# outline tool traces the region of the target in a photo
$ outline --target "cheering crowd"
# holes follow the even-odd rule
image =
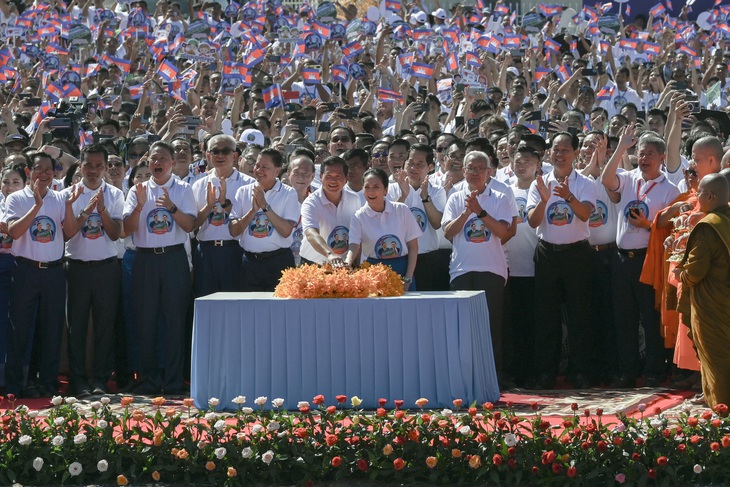
[[[722,196],[722,178],[713,178],[714,191],[698,189],[700,182],[730,164],[728,102],[728,6],[716,6],[708,12],[675,11],[668,0],[629,22],[630,7],[606,3],[576,11],[549,4],[519,15],[502,4],[429,8],[398,0],[385,0],[380,8],[325,2],[293,10],[276,0],[182,5],[159,0],[152,11],[144,0],[110,5],[101,0],[18,3],[0,0],[0,28],[6,30],[0,49],[0,152],[3,159],[0,266],[0,386],[17,396],[36,397],[57,394],[61,355],[68,356],[69,393],[80,396],[105,393],[110,376],[136,394],[184,394],[193,298],[220,291],[273,291],[283,268],[309,263],[354,267],[365,261],[388,264],[403,277],[405,290],[485,290],[496,365],[501,387],[553,388],[559,375],[574,387],[655,385],[694,377],[683,371],[701,371],[706,398],[712,404],[728,396],[730,382],[697,342],[698,276],[687,251],[690,230],[710,209],[700,195]],[[730,344],[722,328],[712,342]]]

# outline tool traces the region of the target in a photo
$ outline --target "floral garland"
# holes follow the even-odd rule
[[[521,418],[510,409],[496,410],[491,403],[463,407],[462,400],[454,400],[454,410],[426,411],[427,399],[417,400],[418,410],[405,410],[403,401],[394,401],[395,410],[387,411],[388,399],[380,399],[376,412],[361,411],[359,398],[340,396],[329,406],[320,394],[310,402],[300,402],[298,412],[281,410],[284,399],[273,399],[273,411],[262,410],[269,400],[262,396],[253,401],[261,410],[245,407],[246,397],[234,397],[235,414],[216,412],[221,400],[211,397],[208,411],[192,411],[193,399],[183,401],[188,411],[164,407],[164,397],[151,401],[158,409],[150,414],[130,409],[133,397],[122,397],[123,412],[113,413],[108,397],[92,404],[88,417],[79,411],[75,398],[53,398],[54,407],[46,417],[21,405],[0,415],[3,431],[0,440],[0,484],[45,485],[49,483],[78,484],[115,481],[119,486],[134,482],[180,482],[220,486],[312,484],[331,481],[453,485],[497,484],[516,485],[637,485],[730,484],[730,420],[724,403],[699,415],[683,414],[671,422],[658,411],[650,418],[635,419],[620,415],[618,424],[603,424],[601,410],[578,415],[578,404],[573,405],[574,414],[555,427],[539,415]]]
[[[400,296],[404,294],[404,285],[399,275],[386,265],[381,264],[371,265],[365,261],[359,269],[334,268],[328,265],[305,265],[284,270],[274,293],[275,297],[299,299],[330,298],[355,298]]]

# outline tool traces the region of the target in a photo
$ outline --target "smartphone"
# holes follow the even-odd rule
[[[430,104],[427,102],[423,103],[417,103],[415,106],[415,113],[418,115],[428,112],[430,108]]]
[[[547,139],[548,134],[551,130],[550,123],[551,122],[542,120],[539,123],[539,132],[541,136],[545,139]]]
[[[320,122],[317,129],[318,132],[329,132],[331,128],[331,123],[329,122]]]
[[[159,135],[155,134],[148,134],[147,136],[147,140],[149,144],[151,144],[157,141],[161,140],[161,138]]]
[[[338,103],[325,103],[324,105],[328,111],[333,111],[340,106],[339,105]]]
[[[474,118],[467,120],[467,129],[470,131],[476,128],[478,128],[480,120],[475,118]]]
[[[94,143],[99,143],[104,142],[108,140],[112,140],[114,136],[108,135],[102,135],[97,133],[93,133],[93,139]]]
[[[463,116],[456,116],[455,119],[455,128],[457,128],[463,126],[465,122],[465,120]]]
[[[470,92],[474,98],[480,99],[484,99],[486,95],[485,89],[481,87],[476,87],[478,88],[471,87]]]
[[[594,68],[587,68],[582,71],[582,75],[585,76],[597,76],[598,74],[597,70]]]
[[[188,116],[185,121],[185,125],[190,126],[199,126],[203,123],[200,117]]]
[[[688,86],[687,82],[675,82],[675,84],[674,86],[676,90],[685,90],[689,87]]]
[[[51,120],[49,124],[49,128],[54,129],[71,129],[71,119],[66,117],[59,117]]]
[[[29,107],[40,107],[42,102],[41,98],[27,98],[26,101],[26,106]]]
[[[42,136],[42,144],[46,145],[51,143],[53,139],[53,133],[49,132],[45,132]]]
[[[286,103],[284,107],[285,111],[290,112],[295,111],[301,108],[301,105],[296,103]]]
[[[637,119],[639,119],[646,120],[646,111],[637,111]]]
[[[17,95],[20,100],[30,98],[32,95],[29,93],[20,93]]]
[[[655,64],[654,62],[645,62],[643,64],[646,69],[650,70],[654,68]]]
[[[604,63],[602,62],[598,62],[600,63],[597,63],[596,67],[598,75],[604,75],[605,73]]]
[[[528,121],[538,121],[542,119],[542,113],[539,109],[538,111],[532,111],[529,116],[528,119]]]
[[[313,127],[313,121],[307,120],[293,120],[292,122],[297,126],[302,133],[306,133],[307,128],[312,127]]]
[[[523,49],[512,49],[514,50],[510,50],[510,55],[514,58],[520,58],[524,57],[525,53],[525,50]]]
[[[348,108],[339,108],[339,111],[343,114],[344,118],[348,119],[352,119],[356,118],[359,113],[360,109],[360,107],[350,107]]]
[[[280,63],[281,57],[282,56],[276,55],[273,55],[269,56],[269,61],[273,63]]]
[[[463,93],[465,88],[465,85],[462,83],[457,83],[455,86],[454,93]]]
[[[578,129],[574,127],[568,127],[567,130],[567,132],[574,136],[577,136],[578,134]]]
[[[637,208],[632,208],[634,207],[630,208],[629,207],[629,212],[632,218],[638,218],[640,215],[640,210]]]
[[[427,87],[423,86],[420,86],[418,92],[418,96],[422,99],[420,100],[425,100],[428,93],[427,91]]]

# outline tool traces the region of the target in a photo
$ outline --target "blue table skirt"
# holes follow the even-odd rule
[[[407,408],[415,408],[414,402],[422,396],[429,400],[428,408],[453,407],[452,400],[459,397],[466,404],[498,400],[500,396],[493,358],[486,301],[482,292],[459,291],[455,292],[418,292],[395,298],[300,300],[274,298],[271,293],[220,293],[196,299],[192,352],[191,393],[197,406],[206,408],[209,397],[219,397],[222,407],[233,409],[232,398],[239,395],[247,396],[247,406],[256,407],[253,403],[257,396],[268,396],[266,408],[270,409],[273,398],[284,398],[286,409],[296,409],[298,401],[311,401],[316,394],[325,394],[326,404],[333,404],[335,395],[360,396],[363,408],[375,408],[379,397],[387,398],[391,408],[395,399],[404,399]]]

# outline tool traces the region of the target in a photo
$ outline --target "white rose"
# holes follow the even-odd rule
[[[102,403],[99,401],[95,401],[91,403],[90,406],[92,410],[97,410],[101,408],[102,407]]]
[[[283,398],[277,398],[272,401],[272,405],[276,408],[280,408],[284,405],[284,401],[285,402]]]
[[[442,410],[441,414],[446,417],[450,417],[453,415],[453,411],[449,409],[446,409]]]
[[[106,472],[108,469],[108,463],[106,460],[102,459],[97,464],[97,470],[100,472]]]
[[[51,401],[54,406],[58,406],[62,404],[63,402],[63,398],[60,396],[53,396]]]
[[[220,401],[218,398],[212,397],[208,400],[209,407],[216,407],[219,405]]]
[[[59,426],[63,425],[66,421],[65,418],[61,417],[58,417],[54,419],[54,425]]]
[[[268,465],[273,461],[274,457],[274,452],[270,450],[268,451],[262,455],[262,461]]]
[[[103,405],[107,405],[110,404],[111,400],[110,398],[105,396],[100,399],[100,401]]]
[[[506,433],[504,439],[505,443],[508,447],[512,447],[516,445],[517,443],[517,439],[515,435],[511,433]]]
[[[210,413],[206,413],[204,417],[207,422],[210,423],[214,422],[217,420],[218,416],[217,414],[213,412],[208,412]]]
[[[22,446],[26,446],[32,443],[32,437],[28,435],[22,435],[19,439],[19,444]]]
[[[214,449],[214,453],[215,455],[219,460],[224,458],[226,454],[226,449],[222,447],[221,447]]]
[[[36,471],[40,471],[43,467],[44,463],[44,460],[40,457],[36,457],[33,461],[33,467]]]
[[[259,424],[255,424],[252,428],[252,432],[253,434],[257,434],[263,431],[263,427]]]
[[[471,432],[471,428],[468,426],[462,426],[459,430],[459,432],[463,435],[469,435]]]
[[[226,426],[226,422],[223,420],[219,420],[215,423],[214,428],[219,431],[223,431],[224,430]]]
[[[264,406],[266,403],[268,399],[266,396],[259,396],[261,397],[257,397],[255,401],[254,401],[256,405],[260,406]]]
[[[108,422],[104,420],[99,420],[97,424],[97,426],[101,429],[106,429],[108,426]]]
[[[21,405],[16,408],[16,411],[22,414],[27,413],[29,410],[28,406],[24,405]]]
[[[206,444],[204,441],[200,440],[197,445],[198,449],[199,450],[203,450],[205,448]]]
[[[248,407],[245,407],[240,410],[245,414],[252,414],[254,410],[252,408]]]
[[[233,403],[237,405],[243,405],[246,401],[246,397],[244,396],[240,396],[240,395],[231,400]]]
[[[63,436],[57,435],[52,440],[52,442],[53,446],[57,446],[58,447],[63,445],[65,441],[65,439]]]
[[[657,429],[662,427],[663,425],[663,421],[660,419],[652,419],[650,422],[650,426]]]
[[[302,409],[300,408],[305,408],[310,406],[309,402],[305,401],[299,401],[297,404],[297,408]]]
[[[40,411],[35,410],[28,412],[28,417],[32,419],[36,418],[38,416],[39,412]]]
[[[273,421],[267,425],[267,428],[269,432],[273,432],[278,430],[280,426],[279,422]]]
[[[68,397],[66,398],[66,402],[68,405],[72,405],[78,402],[78,399],[74,397]],[[77,463],[79,462],[74,462]],[[80,467],[80,464],[79,465]]]
[[[69,466],[68,470],[71,476],[76,476],[80,474],[83,470],[82,465],[78,462],[74,462]]]
[[[249,447],[247,447],[242,450],[241,454],[244,459],[248,459],[249,458],[253,455],[253,450]]]
[[[74,437],[74,443],[78,445],[83,444],[87,441],[87,438],[85,434],[80,433],[75,436]]]
[[[240,442],[242,442],[246,437],[245,433],[240,432],[236,434],[236,439]]]
[[[288,432],[285,430],[283,430],[276,434],[278,438],[282,438],[288,435]]]
[[[703,471],[703,467],[701,465],[697,464],[695,466],[694,464],[693,470],[695,474],[699,474]]]

